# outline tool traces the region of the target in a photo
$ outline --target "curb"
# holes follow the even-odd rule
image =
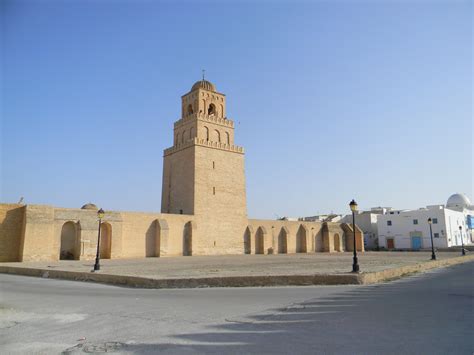
[[[413,265],[404,266],[402,267],[364,274],[361,274],[361,284],[372,284],[381,282],[388,281],[415,273],[422,272],[437,268],[447,267],[467,262],[474,261],[474,255],[468,255],[464,256],[460,256],[453,258],[441,260],[431,261],[426,262]]]
[[[211,287],[252,287],[275,286],[297,286],[320,285],[365,285],[388,281],[411,274],[437,268],[446,267],[474,260],[474,255],[453,258],[428,262],[375,272],[356,274],[349,273],[343,274],[288,275],[254,276],[239,276],[192,278],[162,279],[155,279],[143,277],[84,272],[29,268],[10,266],[0,266],[0,273],[77,281],[94,282],[120,286],[140,288],[188,288]]]

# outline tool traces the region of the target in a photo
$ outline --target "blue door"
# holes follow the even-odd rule
[[[413,250],[417,250],[421,249],[421,237],[417,236],[413,236],[415,237],[412,237],[412,248]]]

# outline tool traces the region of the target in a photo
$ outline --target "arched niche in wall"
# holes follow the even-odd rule
[[[307,228],[303,225],[300,225],[300,226],[297,232],[296,239],[296,252],[299,253],[306,253],[307,251],[307,240],[308,232]]]
[[[287,227],[283,226],[280,231],[280,232],[278,236],[278,253],[282,254],[286,254],[287,252],[288,236],[289,238],[289,231]]]
[[[255,254],[264,254],[265,252],[265,241],[267,233],[265,227],[261,226],[257,229],[255,236]]]
[[[103,259],[110,259],[111,257],[112,239],[112,227],[110,223],[106,222],[102,222],[101,225],[100,247],[100,258]]]
[[[190,221],[185,224],[184,228],[183,237],[183,256],[192,256],[193,250],[193,235],[196,228],[196,226],[195,222],[191,221]]]
[[[334,239],[334,251],[340,252],[342,251],[342,247],[341,242],[342,242],[339,234],[337,233],[335,233],[333,237]]]
[[[64,223],[61,230],[60,243],[60,260],[79,260],[80,254],[80,243],[78,230],[78,226],[75,222],[69,221]]]
[[[221,136],[219,131],[218,130],[214,130],[214,138],[215,136],[214,141],[217,142],[221,142]]]
[[[248,226],[245,231],[244,236],[244,254],[251,254],[252,250],[252,240],[253,228],[250,226]]]

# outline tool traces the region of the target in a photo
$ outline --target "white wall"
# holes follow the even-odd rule
[[[446,226],[448,242],[449,246],[461,246],[461,235],[459,230],[459,226],[462,226],[462,237],[465,244],[471,244],[472,240],[471,239],[470,233],[467,229],[466,218],[467,220],[467,213],[457,211],[449,209],[445,209],[446,222]]]
[[[355,215],[355,224],[363,231],[364,235],[364,244],[367,249],[373,249],[377,247],[378,232],[377,229],[377,218],[378,214],[367,212],[363,212]],[[341,220],[342,223],[347,223],[352,224],[352,214],[343,217]]]
[[[421,236],[422,240],[422,249],[427,249],[431,248],[429,224],[427,222],[428,218],[437,219],[437,223],[432,223],[433,240],[434,246],[440,248],[461,245],[461,240],[459,234],[459,225],[463,225],[463,230],[464,244],[469,244],[471,241],[466,232],[466,213],[446,209],[441,205],[416,210],[404,211],[392,211],[385,215],[379,215],[377,223],[379,236],[379,243],[380,247],[387,248],[387,238],[393,238],[395,249],[412,249],[412,236]],[[418,224],[414,224],[414,220],[418,220]],[[391,226],[388,225],[387,221],[391,221]]]

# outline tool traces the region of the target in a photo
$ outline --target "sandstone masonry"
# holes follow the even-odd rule
[[[226,95],[217,92],[213,83],[202,80],[195,83],[188,93],[182,96],[181,117],[174,125],[173,146],[164,150],[161,213],[144,213],[107,211],[101,227],[100,258],[124,258],[203,255],[301,253],[316,252],[341,252],[353,250],[353,234],[351,225],[343,223],[328,223],[263,220],[248,219],[247,214],[244,163],[244,149],[234,144],[234,122],[226,116]],[[0,204],[0,261],[25,261],[69,259],[78,260],[94,259],[97,245],[97,206],[89,204],[80,209],[57,208],[52,206]],[[356,229],[356,244],[359,251],[364,249],[361,231]]]

